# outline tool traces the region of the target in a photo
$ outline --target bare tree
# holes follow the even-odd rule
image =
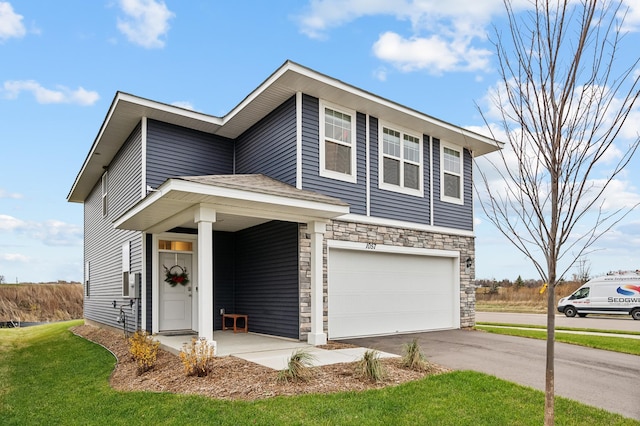
[[[605,193],[636,152],[640,140],[637,134],[625,147],[615,143],[639,95],[638,57],[620,68],[618,54],[622,41],[625,11],[622,2],[587,0],[532,0],[531,9],[518,14],[511,0],[504,0],[510,30],[503,34],[496,29],[494,42],[501,81],[492,101],[499,125],[491,126],[489,113],[480,111],[492,132],[502,130],[502,135],[493,134],[495,139],[504,138],[508,146],[500,153],[501,161],[489,161],[490,167],[486,170],[479,164],[478,169],[484,184],[477,188],[483,209],[488,218],[533,264],[543,280],[548,283],[545,406],[545,425],[554,424],[554,393],[555,286],[579,258],[594,250],[593,244],[636,206],[611,207],[605,203]],[[498,188],[489,177],[489,172],[495,172],[507,185]],[[617,159],[609,163],[615,152]],[[601,178],[606,165],[606,176]]]
[[[583,284],[590,280],[591,268],[589,262],[586,258],[582,258],[576,261],[577,272],[575,275],[575,279],[581,284]]]

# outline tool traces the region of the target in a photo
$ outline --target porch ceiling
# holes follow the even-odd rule
[[[183,177],[170,179],[122,215],[114,224],[115,228],[142,231],[153,233],[164,232],[177,227],[197,228],[194,218],[196,208],[203,204],[214,209],[216,213],[216,221],[213,225],[214,230],[234,232],[272,220],[292,221],[301,223],[332,219],[349,213],[349,205],[338,199],[299,189],[262,175],[218,175]]]

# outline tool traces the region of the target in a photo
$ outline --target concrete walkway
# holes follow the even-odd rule
[[[277,370],[286,369],[290,356],[301,349],[312,355],[312,366],[319,366],[340,363],[348,363],[358,361],[368,349],[363,347],[329,350],[316,347],[300,341],[252,333],[234,333],[230,331],[214,331],[214,338],[217,345],[215,355],[220,356],[226,356],[230,355]],[[191,335],[178,335],[172,336],[158,335],[153,337],[160,342],[161,348],[178,355],[184,344],[189,344],[195,336]],[[379,358],[398,357],[393,353],[379,352]]]

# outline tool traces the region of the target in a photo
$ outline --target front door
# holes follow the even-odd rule
[[[159,331],[186,330],[192,330],[193,289],[196,284],[193,280],[193,254],[181,251],[160,251],[159,256],[159,303]]]

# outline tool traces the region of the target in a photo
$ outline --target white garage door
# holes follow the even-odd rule
[[[459,328],[459,286],[454,281],[454,258],[369,251],[337,249],[329,250],[328,265],[328,333],[330,339],[412,332],[429,330]]]

